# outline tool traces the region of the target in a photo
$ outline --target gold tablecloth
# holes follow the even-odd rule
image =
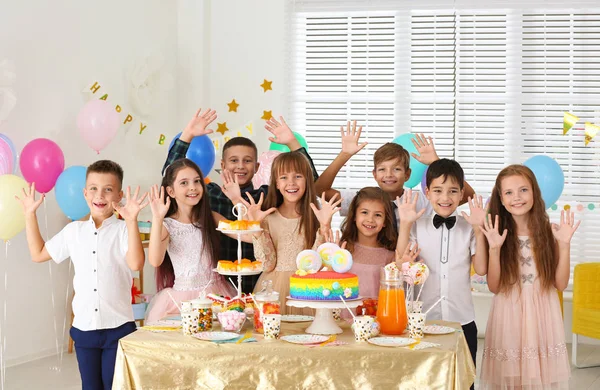
[[[441,347],[418,350],[403,348],[380,347],[365,343],[356,343],[348,325],[343,324],[344,334],[338,335],[337,340],[348,342],[348,345],[311,347],[288,343],[280,340],[272,341],[263,340],[262,335],[253,335],[259,341],[239,344],[218,344],[195,339],[177,332],[153,333],[141,329],[120,340],[116,363],[113,389],[167,390],[172,389],[468,389],[475,379],[475,369],[463,333],[457,332],[447,335],[426,336],[423,340],[441,344]],[[302,334],[309,323],[282,323],[282,335]],[[437,323],[460,329],[460,324],[440,321],[433,321]],[[252,325],[247,322],[246,326],[249,330]]]

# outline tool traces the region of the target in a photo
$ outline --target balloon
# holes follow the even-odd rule
[[[423,173],[421,181],[421,189],[423,194],[427,193],[426,192],[427,185],[426,182],[426,176],[428,168],[428,166]]]
[[[564,188],[564,174],[559,164],[553,159],[544,155],[536,155],[525,161],[523,164],[532,170],[535,176],[541,191],[541,194],[545,204],[546,209],[550,208],[559,198]]]
[[[31,141],[25,146],[21,154],[20,163],[21,172],[24,178],[30,183],[35,182],[37,191],[41,193],[47,193],[53,188],[59,176],[64,169],[64,156],[62,151],[58,145],[49,139],[39,138]]]
[[[269,150],[272,151],[289,152],[290,150],[286,145],[276,144],[278,143],[271,142]],[[295,137],[302,147],[304,147],[308,152],[308,146],[306,141],[304,137],[300,134],[296,132],[293,132],[293,133]]]
[[[72,220],[78,220],[90,213],[90,210],[84,196],[83,189],[84,191],[86,180],[86,174],[87,168],[83,166],[71,166],[62,172],[56,181],[55,194],[58,205],[65,215]]]
[[[15,196],[23,197],[22,189],[29,187],[27,183],[23,178],[10,174],[0,175],[0,239],[5,240],[9,240],[25,228],[25,217],[20,204],[15,198]]]
[[[98,153],[108,145],[113,140],[117,133],[120,122],[119,116],[113,105],[103,100],[91,100],[80,111],[77,118],[77,127],[82,137],[87,144],[89,146]]]
[[[204,177],[208,176],[213,167],[215,160],[215,148],[211,140],[207,135],[193,137],[185,157],[196,163],[200,168]],[[181,135],[181,132],[172,139],[168,149],[170,150],[174,143]]]
[[[0,175],[14,173],[16,169],[16,165],[17,153],[13,143],[6,135],[0,134]]]
[[[271,169],[273,161],[276,157],[282,153],[281,151],[271,150],[272,151],[263,152],[258,159],[259,166],[258,170],[254,176],[252,181],[254,188],[258,188],[262,185],[267,185],[270,183]]]
[[[404,186],[408,188],[412,188],[418,184],[422,180],[423,172],[426,170],[427,166],[416,160],[411,154],[412,153],[418,154],[417,150],[411,140],[416,137],[411,133],[405,133],[395,138],[393,142],[401,146],[406,150],[407,150],[410,156],[409,169],[410,167],[411,173],[410,178],[405,182]]]

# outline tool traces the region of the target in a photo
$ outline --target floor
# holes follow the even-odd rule
[[[12,390],[44,390],[48,389],[75,390],[81,389],[81,385],[75,355],[66,353],[63,355],[62,370],[56,370],[60,366],[57,356],[45,358],[6,369],[6,380],[4,388]],[[582,369],[573,368],[570,388],[575,390],[600,389],[600,367]],[[590,363],[600,363],[600,346],[580,344],[578,353],[580,364]],[[477,361],[481,362],[483,340],[480,339],[477,357]],[[568,347],[570,354],[570,343]]]

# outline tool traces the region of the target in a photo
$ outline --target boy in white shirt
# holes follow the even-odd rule
[[[84,195],[91,212],[89,220],[71,222],[49,241],[45,243],[39,231],[36,212],[43,200],[44,194],[39,200],[35,200],[35,183],[31,184],[29,190],[23,190],[23,199],[19,199],[22,204],[26,219],[26,234],[32,261],[40,263],[53,259],[57,264],[70,257],[75,269],[73,309],[74,319],[70,334],[74,341],[83,389],[111,389],[118,343],[119,339],[135,331],[131,299],[132,271],[143,269],[145,257],[137,224],[137,217],[141,209],[147,205],[144,201],[146,195],[138,199],[139,186],[132,197],[128,187],[125,206],[118,206],[124,194],[122,190],[123,170],[117,163],[101,159],[87,168]],[[117,219],[113,212],[115,208],[125,221]]]
[[[430,164],[426,176],[426,196],[434,211],[431,216],[420,218],[424,214],[424,210],[417,212],[417,202],[418,194],[413,194],[408,190],[398,208],[400,227],[397,252],[403,253],[410,240],[419,244],[421,260],[429,267],[430,275],[423,287],[422,298],[424,310],[428,309],[443,296],[442,301],[429,312],[427,319],[439,319],[461,323],[474,363],[477,347],[477,330],[471,293],[470,274],[472,263],[476,273],[484,276],[487,272],[487,259],[486,239],[480,228],[484,222],[486,212],[483,207],[481,197],[475,196],[473,200],[469,199],[470,216],[463,212],[462,217],[456,215],[456,210],[464,194],[464,173],[460,165],[455,160],[441,159]]]

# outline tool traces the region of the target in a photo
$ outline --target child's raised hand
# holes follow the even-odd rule
[[[561,211],[560,225],[553,223],[552,228],[553,234],[556,240],[561,244],[569,244],[571,240],[573,235],[578,228],[582,220],[578,220],[576,224],[574,219],[575,213],[570,210],[566,210],[566,217],[565,214],[565,210]]]
[[[31,183],[29,189],[24,188],[22,189],[23,195],[22,199],[15,195],[15,199],[17,199],[21,204],[25,215],[29,215],[34,214],[44,200],[45,194],[41,195],[40,199],[36,200],[35,197],[35,183]]]
[[[262,206],[264,195],[265,194],[261,192],[258,203],[256,203],[252,197],[249,192],[246,192],[249,202],[240,197],[241,202],[246,206],[247,210],[247,216],[249,220],[262,222],[266,216],[276,211],[276,208],[274,207],[264,211],[262,210]]]
[[[416,210],[416,206],[419,194],[418,192],[413,193],[411,189],[406,190],[402,199],[399,197],[396,198],[397,203],[398,217],[399,221],[404,222],[412,223],[419,219],[425,212],[427,210],[423,209],[418,212]]]
[[[342,125],[340,129],[342,142],[342,152],[352,156],[354,155],[364,148],[368,143],[366,142],[359,144],[359,140],[362,130],[362,125],[357,129],[356,121],[352,121],[352,127],[350,121],[348,121],[347,124],[346,131]]]
[[[216,111],[209,108],[202,113],[200,108],[195,114],[189,122],[184,130],[185,133],[193,137],[200,136],[213,133],[213,130],[207,128],[217,117]]]
[[[287,124],[282,116],[279,117],[281,123],[276,120],[273,117],[266,122],[265,127],[266,130],[273,134],[273,137],[269,137],[269,140],[272,142],[283,145],[288,145],[293,142],[298,142],[297,141],[292,131]]]
[[[468,197],[468,203],[469,207],[470,215],[467,215],[463,210],[462,215],[467,222],[473,227],[473,229],[481,228],[486,220],[487,211],[484,207],[482,199],[482,196],[474,195],[474,198]]]
[[[112,203],[113,207],[125,221],[137,221],[138,214],[142,209],[148,205],[149,200],[145,201],[148,193],[144,193],[144,195],[138,199],[140,188],[138,185],[133,196],[131,194],[130,188],[128,185],[126,192],[126,204],[123,206],[114,202]]]
[[[342,249],[345,249],[347,245],[347,241],[340,242],[341,238],[339,230],[336,230],[334,238],[333,230],[330,229],[327,234],[325,238],[327,243],[328,242],[333,243],[337,245]]]
[[[161,186],[159,191],[158,185],[152,185],[150,193],[150,205],[153,216],[161,218],[164,218],[167,213],[169,209],[171,200],[167,195],[166,202],[165,201],[165,188]]]
[[[411,153],[412,156],[418,161],[426,165],[429,165],[435,161],[439,159],[439,158],[435,149],[434,143],[431,137],[425,137],[424,134],[415,134],[415,138],[411,140],[413,144],[416,148],[419,154]]]
[[[507,236],[507,229],[504,229],[503,233],[504,234],[500,235],[499,230],[499,217],[497,214],[495,217],[495,222],[491,221],[491,216],[489,213],[484,220],[484,223],[481,229],[486,237],[489,245],[490,249],[500,249],[502,246]]]
[[[325,194],[324,191],[320,199],[321,209],[318,209],[313,203],[309,204],[321,226],[326,227],[330,227],[332,218],[335,213],[341,209],[338,207],[342,200],[341,198],[336,201],[336,198],[340,195],[337,193],[328,201],[325,200]]]
[[[222,191],[234,204],[238,202],[241,198],[241,192],[239,184],[237,181],[237,177],[229,171],[224,169],[221,174],[221,178],[223,183],[221,187]]]
[[[396,251],[396,263],[403,263],[407,262],[414,263],[418,257],[420,253],[421,249],[419,247],[417,242],[409,243],[406,247],[402,255]]]

